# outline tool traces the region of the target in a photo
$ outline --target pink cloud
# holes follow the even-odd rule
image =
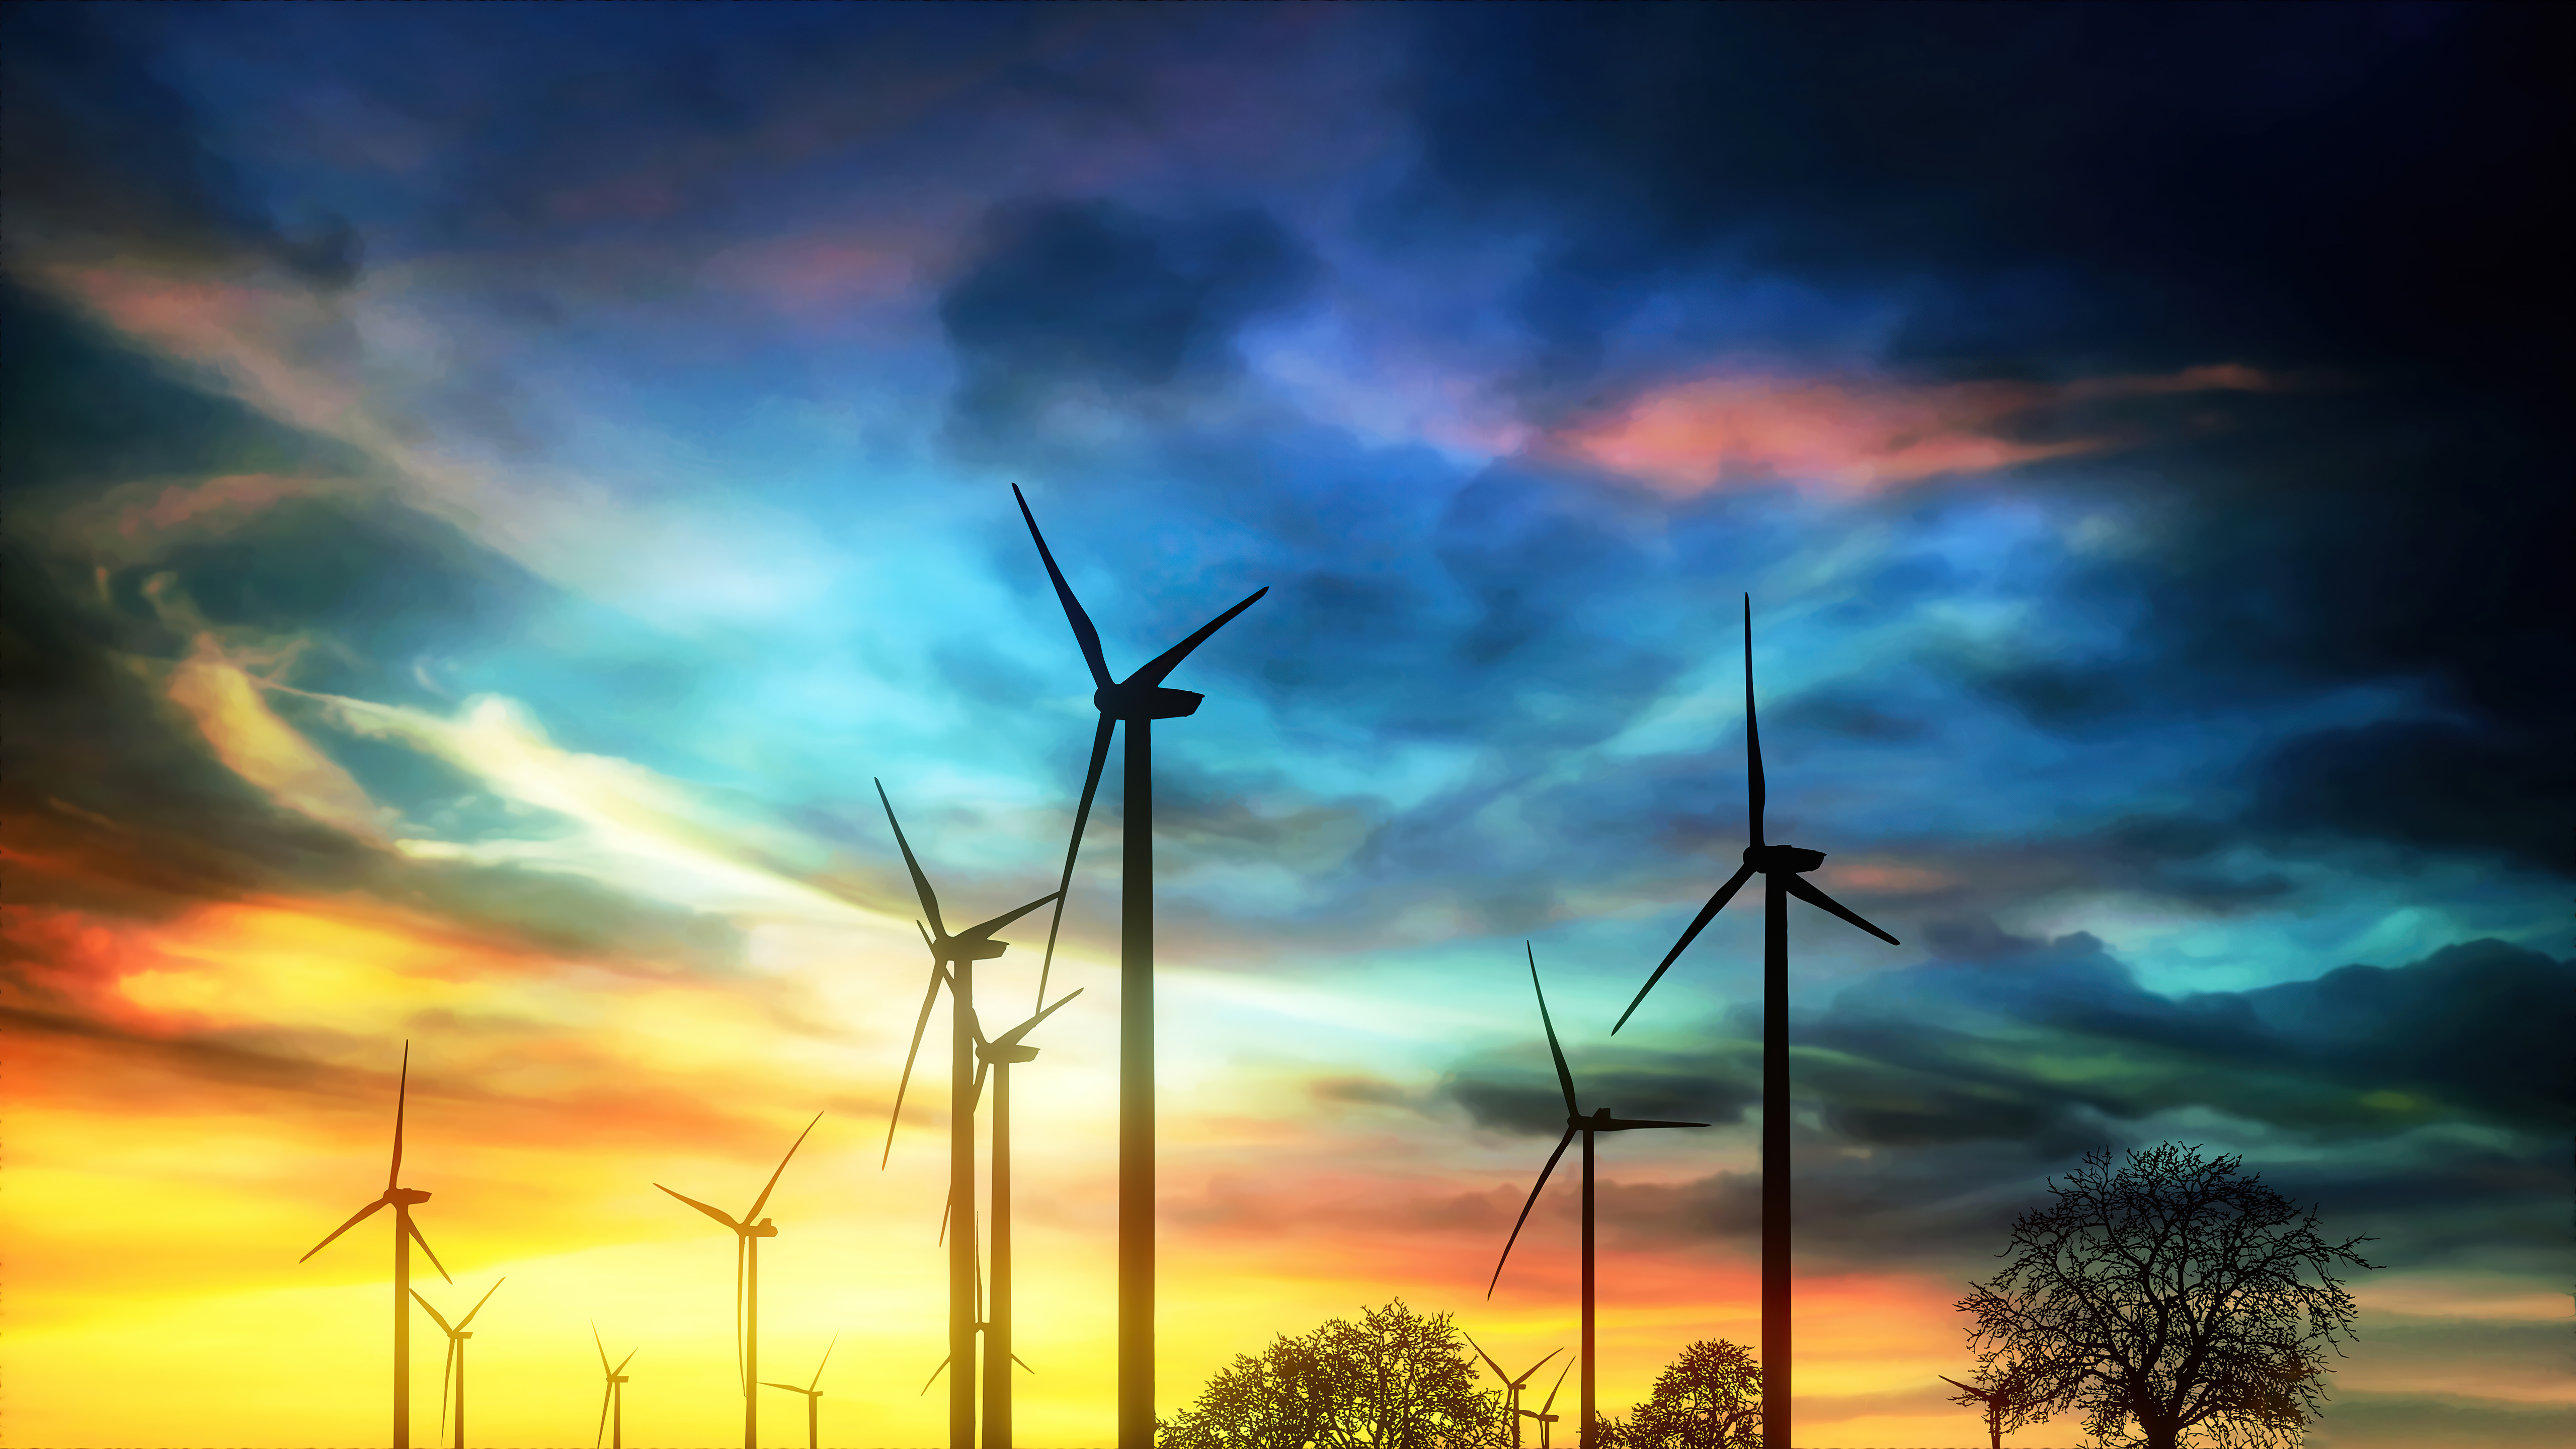
[[[1746,480],[1787,479],[1852,492],[1874,492],[1938,476],[1985,471],[2125,446],[2131,439],[2108,433],[2042,440],[2009,436],[2011,424],[2063,404],[2216,391],[2266,391],[2281,384],[2250,367],[2222,363],[2164,375],[2097,378],[2061,383],[1990,381],[1914,384],[1854,377],[1793,378],[1752,374],[1717,374],[1652,390],[1613,415],[1559,433],[1554,444],[1583,459],[1675,496],[1687,496]]]

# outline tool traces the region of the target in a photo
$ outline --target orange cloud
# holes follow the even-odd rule
[[[166,689],[168,697],[190,715],[222,763],[277,803],[370,843],[385,844],[384,813],[345,769],[325,755],[271,709],[252,678],[209,636],[200,635],[190,658],[172,669]]]
[[[2084,379],[2062,384],[2004,381],[1909,384],[1868,379],[1717,375],[1649,391],[1614,417],[1575,428],[1556,439],[1575,456],[1682,497],[1746,479],[1786,479],[1866,493],[1942,475],[1996,470],[2044,459],[2102,451],[2127,441],[2109,434],[2042,440],[2008,437],[2008,424],[2055,405],[2197,392],[2271,390],[2278,382],[2249,367],[2224,363],[2164,375]]]

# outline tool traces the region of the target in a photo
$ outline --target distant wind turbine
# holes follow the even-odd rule
[[[945,929],[936,895],[912,852],[879,780],[875,785],[929,923],[924,935],[934,966],[890,1117],[884,1161],[888,1159],[910,1073],[941,983],[948,983],[952,1000],[949,1218],[971,1221],[974,1192],[975,1134],[975,1092],[980,1083],[974,1059],[973,963],[1000,957],[1009,944],[991,939],[991,932],[1060,897],[1054,892],[951,936]],[[959,1371],[952,1375],[949,1404],[950,1449],[974,1449],[976,1438],[974,1348],[977,1269],[975,1235],[968,1230],[950,1238],[949,1353]]]
[[[1513,1449],[1521,1449],[1519,1418],[1523,1411],[1519,1407],[1521,1394],[1528,1380],[1548,1361],[1563,1352],[1562,1348],[1553,1350],[1518,1377],[1511,1376],[1468,1335],[1468,1340],[1471,1346],[1505,1385],[1508,1414],[1511,1422]],[[1571,1361],[1565,1367],[1571,1368]]]
[[[594,1321],[593,1326],[595,1343],[606,1380],[599,1432],[595,1434],[595,1449],[602,1437],[606,1437],[610,1449],[622,1449],[622,1387],[630,1378],[623,1372],[638,1350],[632,1350],[612,1368],[608,1362]]]
[[[1554,1398],[1561,1389],[1566,1373],[1573,1366],[1571,1362],[1561,1368],[1559,1378],[1555,1381],[1540,1411],[1516,1410],[1518,1416],[1529,1418],[1539,1423],[1541,1440],[1539,1449],[1552,1449],[1552,1425],[1562,1417],[1551,1413]],[[1515,1448],[1519,1444],[1517,1420],[1514,1421]]]
[[[410,1244],[416,1241],[445,1280],[453,1282],[412,1219],[409,1209],[430,1199],[430,1192],[398,1186],[402,1161],[408,1049],[406,1041],[398,1085],[397,1113],[388,1178],[384,1192],[337,1228],[298,1261],[307,1261],[352,1227],[388,1205],[394,1208],[393,1449],[410,1449]]]
[[[1011,1066],[1034,1061],[1039,1049],[1024,1044],[1025,1035],[1081,992],[1079,988],[989,1042],[975,1026],[978,1062],[976,1096],[980,1100],[984,1072],[989,1068],[995,1090],[991,1149],[992,1173],[991,1285],[984,1332],[983,1449],[1012,1449],[1014,1420],[1013,1387],[1005,1366],[1013,1359],[1013,1266],[1011,1196]]]
[[[775,1381],[761,1381],[765,1385],[804,1395],[808,1404],[809,1449],[819,1449],[819,1398],[823,1395],[818,1387],[820,1376],[837,1341],[836,1333],[818,1364],[816,1372],[809,1384],[802,1387]]]
[[[1714,893],[1653,972],[1612,1029],[1614,1035],[1679,956],[1735,894],[1757,873],[1765,877],[1762,1202],[1762,1323],[1760,1359],[1764,1375],[1764,1443],[1783,1446],[1791,1443],[1791,1193],[1792,1177],[1790,1057],[1788,1039],[1788,898],[1794,896],[1892,945],[1902,943],[1802,878],[1823,864],[1824,852],[1765,841],[1764,819],[1767,791],[1759,741],[1750,650],[1749,593],[1744,601],[1744,690],[1747,744],[1749,843],[1740,868]]]
[[[1613,1118],[1604,1106],[1587,1116],[1580,1110],[1573,1078],[1552,1027],[1531,948],[1525,943],[1534,990],[1568,1114],[1566,1130],[1541,1172],[1505,1246],[1488,1289],[1489,1299],[1516,1238],[1556,1164],[1579,1133],[1582,1139],[1580,1308],[1579,1389],[1581,1421],[1579,1444],[1582,1449],[1596,1449],[1593,1430],[1596,1400],[1595,1137],[1602,1132],[1638,1129],[1706,1127],[1707,1123]]]
[[[1198,646],[1268,591],[1259,589],[1121,681],[1112,678],[1095,626],[1069,587],[1016,484],[1014,495],[1096,685],[1093,702],[1100,716],[1071,835],[1037,1001],[1042,1003],[1062,906],[1116,724],[1128,723],[1124,770],[1121,924],[1118,1389],[1117,1428],[1119,1449],[1150,1449],[1154,1439],[1155,1279],[1155,1177],[1151,722],[1195,714],[1203,695],[1164,687],[1162,681]]]
[[[451,1325],[417,1289],[411,1290],[413,1298],[436,1320],[449,1339],[449,1353],[442,1369],[441,1425],[443,1431],[447,1421],[447,1388],[451,1372],[454,1384],[454,1413],[455,1433],[453,1449],[465,1449],[465,1363],[464,1340],[473,1337],[467,1326],[505,1279],[497,1281],[456,1324]]]
[[[772,1220],[758,1216],[795,1151],[824,1113],[819,1111],[792,1145],[752,1205],[739,1220],[712,1206],[656,1183],[656,1187],[732,1230],[737,1238],[737,1273],[735,1297],[738,1366],[745,1407],[744,1449],[757,1449],[757,1396],[752,1393],[757,1373],[757,1326],[758,1240],[778,1235]]]

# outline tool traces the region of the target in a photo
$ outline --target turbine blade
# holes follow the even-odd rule
[[[759,1196],[744,1216],[743,1221],[747,1224],[757,1218],[789,1161],[824,1113],[821,1109],[817,1114],[790,1147]]]
[[[980,1110],[981,1097],[990,1067],[989,1061],[979,1059],[974,1076],[970,1102],[970,1110]]]
[[[451,1334],[448,1340],[448,1354],[442,1366],[440,1412],[440,1436],[444,1438],[444,1427],[447,1414],[449,1381],[452,1372],[457,1341]]]
[[[469,1325],[480,1309],[506,1280],[506,1277],[496,1281],[492,1287],[457,1324],[458,1330],[462,1330]]]
[[[360,1210],[299,1259],[299,1263],[308,1260],[341,1235],[377,1211],[389,1205],[386,1199],[380,1197]]]
[[[614,1372],[622,1374],[626,1366],[640,1350],[640,1345],[637,1350],[630,1350],[629,1354],[618,1363]]]
[[[807,1387],[809,1394],[818,1385],[820,1376],[828,1362],[831,1353],[837,1342],[837,1332],[827,1344],[826,1353],[818,1363],[817,1371]]]
[[[1499,1380],[1507,1384],[1513,1383],[1509,1375],[1473,1340],[1472,1335],[1463,1335]]]
[[[598,1427],[595,1433],[594,1449],[605,1441],[606,1429],[611,1399],[615,1391],[613,1380],[604,1389]]]
[[[1852,924],[1893,945],[1902,945],[1897,939],[1839,903],[1804,878],[1793,874],[1787,877],[1786,888],[1789,893]]]
[[[735,1332],[737,1356],[737,1390],[747,1397],[749,1386],[744,1358],[743,1315],[743,1295],[746,1238],[737,1236],[736,1282],[734,1293]]]
[[[1516,1387],[1523,1385],[1549,1360],[1566,1350],[1561,1347],[1554,1350],[1535,1363],[1518,1379],[1513,1381]]]
[[[738,1233],[743,1225],[717,1208],[656,1183],[657,1188],[714,1219],[721,1224]]]
[[[1528,955],[1534,989],[1538,994],[1538,1001],[1557,1076],[1564,1096],[1569,1116],[1581,1116],[1573,1079],[1552,1027],[1534,960],[1534,952],[1525,940],[1525,951]]]
[[[1756,872],[1754,865],[1748,861],[1715,892],[1652,973],[1612,1029],[1612,1035],[1622,1026],[1679,956]]]
[[[1756,846],[1765,845],[1764,820],[1767,790],[1759,743],[1751,655],[1751,635],[1749,593],[1744,596],[1744,690],[1747,736],[1748,780],[1748,803],[1751,843]]]
[[[1033,1016],[988,1045],[998,1048],[1018,1045],[1028,1032],[1072,999],[1082,994],[1082,989],[1077,989],[1039,1011]]]
[[[960,933],[957,939],[989,939],[990,933],[1057,898],[1053,892],[1045,896],[974,926]]]
[[[450,1325],[416,1288],[410,1288],[409,1293],[443,1330],[451,1334],[455,1333],[462,1325]]]
[[[1113,680],[1105,661],[1098,633],[1059,569],[1018,486],[1013,483],[1014,495],[1097,686],[1109,686]]]
[[[401,1219],[404,1229],[420,1247],[440,1273],[442,1279],[452,1284],[453,1280],[416,1224],[407,1213]]]
[[[925,1382],[920,1394],[924,1396],[939,1376],[943,1372],[949,1367],[950,1358],[943,1357],[939,1365],[934,1370],[932,1375]]]
[[[1689,1128],[1706,1127],[1712,1124],[1700,1122],[1688,1122],[1611,1118],[1603,1121],[1594,1130],[1618,1130],[1668,1128]]]
[[[1114,717],[1103,713],[1097,725],[1094,742],[1069,841],[1043,959],[1038,1001],[1042,1003],[1051,971],[1052,953],[1055,947],[1073,871],[1116,724]]]
[[[935,1244],[944,1245],[945,1235],[950,1223],[954,1205],[952,1197],[943,1201],[943,1212]]]
[[[1036,1371],[1023,1360],[1014,1352],[1011,1357],[1013,1362],[1019,1366],[1024,1370],[1034,1374]]]
[[[887,817],[896,837],[924,910],[933,929],[944,939],[946,934],[934,892],[905,838],[880,781],[874,781]]]
[[[398,1085],[397,1117],[386,1191],[391,1192],[397,1185],[403,1150],[405,1108],[407,1100],[407,1075],[408,1041],[405,1041]]]
[[[1182,641],[1160,655],[1130,676],[1126,683],[1131,685],[1158,686],[1192,652],[1221,627],[1267,594],[1267,586],[1259,589],[1213,619]]]
[[[1552,1408],[1553,1401],[1576,1360],[1570,1357],[1567,1363],[1561,1368],[1559,1378],[1555,1382],[1547,1399],[1542,1405],[1540,1412],[1542,1415],[1548,1413]]]
[[[763,1386],[777,1387],[791,1392],[806,1393],[805,1389],[800,1386],[774,1381],[758,1381]]]
[[[1493,1277],[1489,1282],[1488,1297],[1490,1299],[1512,1247],[1550,1174],[1576,1135],[1576,1129],[1569,1127],[1543,1168],[1504,1248]]]
[[[881,1171],[890,1163],[891,1146],[909,1081],[926,1029],[927,1020],[932,1011],[939,988],[945,977],[944,968],[935,963],[911,1040],[890,1118],[886,1144],[881,1159]]]

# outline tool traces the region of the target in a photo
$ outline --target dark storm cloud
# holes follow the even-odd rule
[[[2538,57],[2563,52],[2567,21],[2548,7],[2150,6],[1530,7],[1426,18],[1415,30],[1408,100],[1425,140],[1419,171],[1384,213],[1392,245],[1442,246],[1465,228],[1513,227],[1543,239],[1520,309],[1543,347],[1525,388],[1541,416],[1656,380],[1596,377],[1604,335],[1651,295],[1741,267],[1903,307],[1887,362],[1912,373],[2009,378],[2148,372],[2229,360],[2292,377],[2287,390],[2232,403],[2229,424],[2110,459],[2052,487],[2177,500],[2142,550],[2080,568],[2051,607],[2151,601],[2143,626],[2100,656],[1960,662],[1961,678],[2051,731],[2107,735],[2184,708],[2272,700],[2358,684],[2430,689],[2426,719],[2357,731],[2334,726],[2283,744],[2251,768],[2249,830],[2308,849],[2343,838],[2487,854],[2548,871],[2576,871],[2576,779],[2562,761],[2576,722],[2570,575],[2555,562],[2576,526],[2549,415],[2568,378],[2552,184],[2569,151],[2568,115]],[[1796,336],[1721,334],[1678,342],[1691,357],[1799,346]]]
[[[1518,224],[1555,238],[1557,250],[1524,301],[1532,320],[1571,349],[1677,270],[1722,257],[1827,280],[1880,282],[1938,272],[1947,304],[1919,311],[1900,350],[1959,361],[2095,352],[2146,365],[2187,364],[2209,347],[2284,343],[2310,349],[2437,347],[2454,356],[2487,354],[2500,335],[2534,338],[2514,279],[2535,275],[2550,250],[2545,156],[2565,138],[2543,60],[2564,24],[2535,7],[1871,6],[1517,8],[1420,19],[1407,92],[1425,144],[1409,202],[1413,226]]]
[[[139,18],[105,5],[8,6],[0,35],[0,169],[5,169],[7,249],[13,260],[117,257],[169,264],[216,266],[271,262],[324,289],[345,288],[359,271],[360,242],[345,221],[324,216],[294,236],[281,228],[234,166],[212,145],[196,107],[161,74]]]
[[[938,314],[961,367],[955,419],[967,438],[995,445],[1039,421],[1050,403],[1067,396],[1114,405],[1144,392],[1224,377],[1236,368],[1233,334],[1248,319],[1297,300],[1310,280],[1314,265],[1301,243],[1264,212],[1240,210],[1178,220],[1151,217],[1114,201],[1024,201],[996,208],[986,219],[964,270],[941,294]]]

